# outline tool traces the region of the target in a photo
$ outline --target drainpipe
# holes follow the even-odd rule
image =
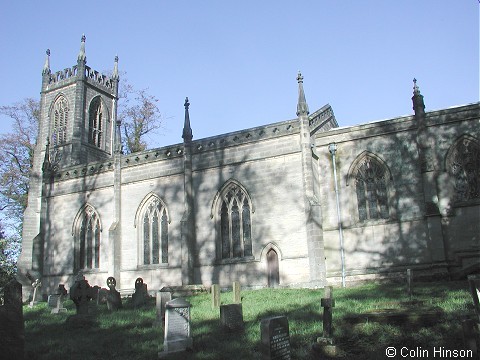
[[[337,147],[336,143],[331,143],[328,147],[330,153],[332,157],[333,170],[334,180],[334,185],[336,197],[336,203],[338,223],[339,232],[339,236],[341,256],[341,260],[342,282],[342,287],[345,287],[345,261],[344,254],[343,233],[339,197],[338,185],[336,169],[335,152],[336,154]]]

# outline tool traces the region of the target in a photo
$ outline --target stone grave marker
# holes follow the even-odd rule
[[[164,340],[164,351],[159,353],[159,357],[164,357],[173,352],[180,352],[192,347],[193,343],[190,328],[190,310],[191,304],[183,298],[177,298],[166,303]]]
[[[98,290],[97,299],[97,305],[106,304],[107,304],[107,298],[109,290],[105,288],[101,288]]]
[[[75,303],[76,307],[76,315],[87,315],[89,311],[89,303],[92,298],[94,298],[94,293],[95,289],[90,286],[87,280],[82,276],[78,278],[70,290],[70,299]]]
[[[407,294],[410,298],[413,294],[412,287],[413,276],[413,272],[411,269],[407,269]]]
[[[211,286],[212,304],[212,308],[218,308],[220,305],[220,288],[218,284],[214,284]]]
[[[233,303],[241,303],[240,283],[236,281],[234,282],[233,283]]]
[[[157,291],[156,296],[156,319],[154,322],[153,326],[155,327],[162,326],[163,328],[165,321],[165,310],[166,304],[167,302],[172,300],[172,296],[171,292],[163,291]]]
[[[149,297],[147,288],[147,284],[144,283],[142,277],[141,279],[140,277],[136,279],[135,284],[135,292],[132,296],[132,299],[134,304],[134,308],[138,308],[146,305]]]
[[[335,301],[333,298],[333,286],[325,286],[324,291],[324,295],[325,297],[321,299],[321,306],[324,308],[323,313],[323,338],[328,339],[333,339],[332,319],[333,313],[333,308],[335,305]]]
[[[22,286],[18,281],[14,279],[7,284],[4,288],[4,304],[0,308],[0,357],[3,359],[24,359],[24,344],[25,340],[24,331],[24,325],[22,301]]]
[[[37,291],[42,285],[41,281],[38,279],[37,279],[32,283],[33,291],[33,295],[32,300],[29,304],[30,309],[31,308],[38,304],[37,297]]]
[[[67,309],[63,306],[65,298],[67,294],[67,290],[65,289],[64,284],[59,284],[59,286],[54,296],[56,296],[56,302],[55,307],[51,310],[51,314],[56,314],[63,313],[67,312]]]
[[[58,302],[59,295],[55,294],[53,294],[48,296],[48,300],[47,301],[48,307],[53,309],[54,308],[57,306],[57,302]]]
[[[263,359],[290,360],[291,356],[288,320],[286,316],[276,316],[261,320],[260,329],[261,327],[261,351],[263,355]]]
[[[472,298],[476,315],[476,320],[479,324],[480,322],[480,275],[469,275],[468,278],[469,285]]]
[[[107,278],[107,285],[109,289],[107,292],[106,296],[107,308],[112,311],[115,311],[121,308],[122,308],[122,301],[120,293],[116,290],[116,280],[114,277],[111,277]]]
[[[220,317],[221,325],[227,330],[232,332],[241,331],[244,329],[243,315],[242,308],[242,303],[238,304],[220,305]]]

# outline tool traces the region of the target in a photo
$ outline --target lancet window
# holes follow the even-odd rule
[[[100,254],[101,232],[100,220],[98,214],[92,206],[86,205],[82,210],[77,220],[75,247],[75,268],[78,270],[87,270],[98,269],[100,266]]]
[[[60,96],[55,102],[53,112],[53,127],[51,139],[54,146],[57,146],[66,143],[67,139],[67,126],[69,109],[67,100],[64,96]]]
[[[388,197],[387,184],[389,179],[387,167],[372,156],[366,156],[360,161],[355,170],[354,175],[357,199],[359,221],[363,221],[377,219],[389,219]]]
[[[144,205],[141,221],[141,227],[140,231],[141,241],[143,245],[141,253],[142,263],[144,265],[168,263],[168,228],[169,220],[166,206],[158,197],[152,196],[150,200]]]
[[[96,97],[92,102],[90,106],[89,117],[89,125],[88,142],[93,145],[100,148],[102,145],[103,136],[103,132],[104,110],[103,105],[100,97]]]
[[[480,198],[480,145],[473,137],[467,136],[463,136],[453,145],[449,152],[447,159],[447,169],[452,176],[456,202],[457,201],[468,201]]]
[[[232,182],[222,191],[218,201],[219,236],[218,247],[219,247],[218,256],[222,259],[239,258],[252,256],[251,202],[245,190],[236,183]]]

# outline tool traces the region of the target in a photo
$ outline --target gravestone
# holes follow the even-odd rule
[[[24,331],[24,325],[22,301],[22,286],[17,280],[11,280],[4,288],[4,304],[0,308],[0,358],[5,359],[24,359],[24,344],[25,340]]]
[[[478,359],[479,351],[477,344],[477,338],[480,338],[478,334],[478,324],[474,320],[470,319],[466,319],[462,321],[463,341],[465,350],[469,350],[473,353],[473,358]]]
[[[476,315],[476,320],[479,324],[480,322],[480,275],[469,275],[468,278],[469,285],[472,298]]]
[[[83,276],[79,276],[70,290],[70,299],[75,303],[76,307],[76,315],[87,315],[89,311],[89,302],[94,296],[95,289],[90,286],[87,280]]]
[[[165,311],[166,303],[171,300],[172,300],[172,295],[170,292],[162,291],[157,291],[156,296],[156,318],[153,324],[154,327],[164,326],[165,320]]]
[[[53,308],[55,308],[57,305],[58,300],[59,296],[60,295],[54,294],[53,295],[49,295],[47,301],[48,307]]]
[[[111,277],[107,278],[107,285],[109,289],[107,292],[106,296],[107,308],[112,311],[115,311],[121,308],[122,308],[122,301],[120,293],[116,290],[116,280],[114,277]]]
[[[193,340],[191,336],[190,325],[190,308],[191,306],[189,302],[182,298],[177,298],[166,303],[164,340],[164,351],[159,353],[159,357],[164,357],[173,352],[179,352],[184,351],[192,347],[193,343]]]
[[[101,288],[98,290],[97,299],[97,305],[107,304],[107,298],[109,290],[105,288]]]
[[[138,308],[146,305],[149,297],[147,288],[147,284],[144,283],[142,278],[137,278],[135,282],[135,292],[132,296],[132,299],[134,304],[134,308]]]
[[[233,303],[241,303],[240,285],[240,283],[235,281],[232,286],[233,288]]]
[[[242,304],[231,304],[227,305],[220,305],[220,317],[221,325],[227,330],[232,332],[241,331],[244,329],[243,315],[242,308]]]
[[[264,359],[287,360],[291,359],[290,341],[289,334],[289,326],[287,316],[277,316],[264,319],[261,320],[260,329],[261,327],[261,351]]]
[[[218,284],[214,284],[211,286],[212,304],[212,308],[218,308],[220,305],[220,288]]]
[[[407,294],[410,298],[413,294],[412,287],[413,276],[413,272],[411,269],[407,269]]]
[[[33,291],[33,295],[32,300],[29,304],[30,309],[31,308],[38,304],[37,297],[37,291],[42,285],[40,280],[38,279],[37,279],[32,283]]]
[[[63,305],[65,298],[67,294],[67,290],[65,289],[64,284],[59,284],[59,286],[54,295],[49,295],[48,300],[48,305],[52,308],[51,313],[52,314],[57,314],[67,312],[67,310]]]

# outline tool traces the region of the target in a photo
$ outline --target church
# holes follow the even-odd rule
[[[119,80],[117,57],[111,76],[105,76],[86,65],[85,40],[83,36],[76,64],[68,69],[51,72],[48,50],[42,74],[41,117],[31,176],[27,208],[24,215],[22,252],[18,262],[19,278],[27,287],[35,279],[41,279],[43,294],[53,293],[59,283],[71,285],[80,271],[92,285],[104,286],[108,277],[114,276],[121,291],[133,290],[136,277],[142,277],[152,291],[167,286],[220,284],[223,288],[238,280],[243,288],[277,287],[321,287],[327,284],[344,284],[362,280],[402,277],[409,268],[419,277],[445,279],[463,277],[480,269],[480,103],[426,112],[423,95],[414,79],[412,115],[347,127],[339,127],[330,104],[310,113],[304,92],[302,74],[297,75],[298,97],[296,118],[201,139],[193,139],[194,120],[190,121],[190,102],[185,100],[185,115],[182,139],[180,143],[131,154],[122,154],[120,123],[116,118]]]

